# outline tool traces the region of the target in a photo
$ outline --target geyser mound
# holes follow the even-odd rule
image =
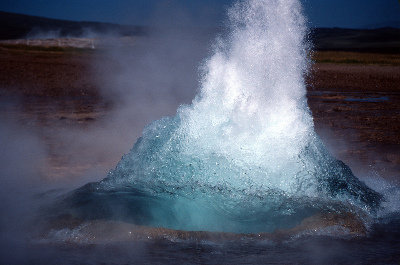
[[[63,212],[82,219],[114,219],[132,222],[136,224],[184,230],[195,230],[237,232],[270,232],[276,229],[294,227],[306,218],[321,212],[352,213],[369,213],[379,206],[381,196],[356,178],[345,164],[330,155],[314,131],[313,120],[307,104],[304,76],[309,66],[307,57],[308,45],[305,39],[306,28],[299,0],[250,0],[237,2],[229,11],[230,33],[225,39],[218,39],[214,47],[214,55],[204,63],[200,92],[191,105],[180,106],[175,117],[166,117],[147,126],[143,131],[143,135],[104,180],[84,186],[63,199]]]

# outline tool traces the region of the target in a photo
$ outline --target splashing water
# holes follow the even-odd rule
[[[133,148],[101,182],[89,184],[75,191],[67,201],[69,212],[86,219],[105,218],[118,219],[144,225],[159,226],[176,229],[239,232],[269,232],[279,228],[288,228],[296,226],[305,218],[321,212],[353,212],[371,213],[379,207],[381,196],[356,178],[344,163],[331,157],[314,131],[312,117],[307,104],[304,76],[309,66],[307,55],[308,46],[305,40],[306,25],[299,0],[250,0],[237,2],[229,11],[230,34],[225,39],[217,39],[214,49],[214,55],[204,63],[200,91],[190,106],[180,106],[175,117],[166,117],[147,126]]]

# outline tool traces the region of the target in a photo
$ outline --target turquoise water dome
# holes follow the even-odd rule
[[[296,0],[249,0],[236,2],[229,10],[229,34],[216,40],[213,47],[214,53],[201,67],[202,77],[198,94],[190,105],[183,105],[178,108],[176,116],[163,118],[148,125],[129,153],[124,155],[119,163],[103,181],[89,184],[73,192],[65,201],[69,213],[84,219],[116,219],[143,225],[183,230],[232,232],[241,233],[270,232],[280,228],[290,228],[299,224],[303,219],[322,212],[369,214],[378,208],[382,197],[355,177],[348,166],[331,156],[315,132],[312,116],[307,104],[306,91],[304,78],[310,65],[308,56],[309,46],[305,37],[307,29],[300,2]]]

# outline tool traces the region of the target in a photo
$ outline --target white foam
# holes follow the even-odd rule
[[[205,64],[200,94],[189,107],[185,106],[179,110],[182,122],[179,133],[184,135],[187,142],[184,152],[190,157],[201,150],[206,156],[211,154],[224,157],[239,166],[261,167],[271,172],[277,172],[276,177],[287,175],[293,176],[300,170],[296,161],[300,153],[314,137],[313,122],[306,102],[304,76],[308,67],[306,54],[307,48],[304,38],[306,29],[305,20],[301,14],[300,2],[294,0],[284,1],[265,1],[254,0],[238,3],[230,10],[229,15],[232,32],[226,40],[220,40],[215,47],[215,53]],[[271,183],[275,181],[275,185],[290,184],[290,179],[268,179]]]

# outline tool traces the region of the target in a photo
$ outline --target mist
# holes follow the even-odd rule
[[[46,158],[46,152],[44,146],[36,132],[25,125],[20,123],[15,115],[1,115],[0,120],[0,169],[1,167],[0,179],[0,260],[2,264],[11,264],[20,262],[25,260],[26,234],[30,229],[29,225],[36,213],[35,212],[39,204],[35,203],[34,196],[49,188],[45,182],[41,178],[41,169],[45,166]]]
[[[196,24],[184,8],[179,8],[172,2],[161,4],[155,11],[151,24],[160,26],[150,28],[145,36],[124,37],[118,32],[109,32],[102,34],[88,30],[78,37],[89,38],[97,37],[105,45],[95,50],[87,64],[90,69],[92,81],[99,90],[101,101],[98,105],[86,105],[80,108],[90,109],[91,115],[82,116],[81,110],[69,99],[52,100],[44,98],[46,107],[37,106],[36,114],[28,114],[24,111],[22,98],[10,103],[3,109],[5,113],[14,112],[13,117],[1,117],[2,134],[7,134],[2,137],[3,151],[2,163],[10,169],[3,181],[15,180],[14,169],[24,170],[24,175],[32,179],[32,175],[38,176],[53,187],[72,189],[91,181],[98,181],[105,177],[109,170],[115,167],[122,155],[128,152],[142,133],[144,126],[165,116],[173,116],[180,104],[190,104],[197,92],[199,73],[198,69],[209,54],[212,41],[218,32],[215,28],[187,26]],[[56,38],[61,36],[62,30],[44,31],[38,29],[28,36],[32,38]],[[9,162],[13,157],[17,158],[22,168]],[[19,150],[24,156],[9,156]],[[23,180],[22,187],[31,188]],[[4,98],[1,102],[7,102],[8,98]],[[90,119],[87,123],[81,120]]]
[[[113,41],[92,63],[93,75],[97,77],[96,82],[102,96],[110,107],[107,113],[86,132],[78,136],[74,135],[71,139],[77,147],[86,145],[90,142],[95,141],[91,146],[102,147],[100,152],[108,152],[105,156],[113,157],[113,162],[109,165],[109,169],[115,166],[123,154],[127,153],[142,133],[143,128],[150,123],[163,117],[175,115],[179,105],[191,103],[198,91],[199,69],[204,59],[209,55],[211,41],[217,33],[215,29],[183,27],[161,27],[151,29],[146,36],[136,38],[128,43],[124,38],[108,40]],[[181,25],[185,25],[187,17],[183,16]],[[99,153],[91,149],[88,155]],[[180,16],[173,16],[176,24]]]
[[[154,19],[170,27],[153,27],[146,36],[134,37],[128,40],[122,37],[119,32],[109,32],[102,34],[88,30],[78,37],[100,38],[107,41],[106,47],[95,51],[92,61],[87,62],[91,69],[92,80],[98,88],[102,99],[101,106],[91,106],[93,113],[90,123],[83,124],[73,121],[69,124],[57,116],[74,116],[78,111],[70,106],[60,114],[60,103],[49,102],[45,114],[28,115],[23,108],[23,98],[7,103],[8,98],[3,98],[0,120],[0,166],[2,170],[0,187],[1,201],[0,242],[2,261],[16,263],[30,259],[29,254],[21,255],[21,251],[27,248],[33,221],[38,214],[37,209],[55,196],[90,182],[102,180],[111,169],[115,167],[122,155],[128,152],[141,134],[144,126],[164,116],[175,115],[177,109],[180,104],[190,104],[197,92],[199,75],[198,69],[202,61],[208,56],[211,41],[216,35],[216,29],[187,27],[191,19],[182,8],[176,13],[172,7],[172,13],[157,14]],[[28,38],[58,38],[63,36],[62,30],[44,31],[37,29],[29,34]],[[40,115],[45,115],[53,124],[42,124]]]
[[[30,234],[25,232],[37,215],[36,209],[53,198],[57,194],[61,194],[90,182],[102,180],[107,174],[130,149],[142,133],[144,126],[164,116],[175,115],[178,106],[182,104],[190,104],[197,92],[199,76],[198,69],[204,59],[208,56],[211,43],[216,34],[216,29],[189,27],[190,18],[183,9],[176,10],[169,8],[170,12],[160,13],[161,9],[157,9],[157,14],[154,18],[155,23],[163,26],[151,28],[146,36],[123,38],[117,31],[101,35],[90,32],[79,37],[98,38],[105,41],[107,45],[93,52],[92,60],[87,62],[91,69],[91,75],[102,99],[101,106],[90,106],[92,114],[90,123],[81,123],[79,119],[85,119],[75,105],[67,99],[63,102],[47,102],[44,110],[39,109],[37,115],[26,114],[22,98],[6,106],[5,113],[12,112],[11,116],[1,118],[1,145],[3,152],[0,158],[1,165],[5,172],[2,177],[2,193],[1,247],[6,261],[16,261],[20,259],[18,252],[27,247],[26,243]],[[58,38],[63,36],[61,30],[47,31],[36,30],[29,35],[30,38]],[[38,201],[33,198],[39,196],[44,199]],[[10,253],[10,249],[16,249],[15,253]]]
[[[94,29],[89,27],[85,27],[74,30],[66,30],[61,28],[47,29],[43,29],[39,27],[36,27],[26,34],[26,39],[46,39],[69,38],[104,38],[105,36],[112,37],[116,37],[119,35],[118,32],[113,32],[112,29],[107,30],[106,28],[101,31],[97,31]]]

